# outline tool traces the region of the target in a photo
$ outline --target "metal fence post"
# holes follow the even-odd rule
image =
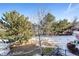
[[[65,57],[66,55],[66,48],[65,50]]]

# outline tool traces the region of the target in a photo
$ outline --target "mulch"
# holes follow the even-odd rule
[[[33,44],[28,44],[30,45],[25,45],[19,46],[11,47],[11,52],[21,52],[19,51],[27,52],[32,50],[39,47],[37,47],[37,46]]]

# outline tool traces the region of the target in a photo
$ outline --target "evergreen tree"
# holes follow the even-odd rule
[[[5,24],[9,26],[5,26],[7,27],[6,33],[6,37],[10,37],[8,38],[15,40],[13,41],[20,40],[24,40],[22,39],[27,40],[33,35],[32,26],[32,24],[29,20],[28,22],[28,17],[26,17],[23,15],[22,15],[19,13],[15,11],[10,11],[12,12],[7,12],[3,14],[2,20],[3,20],[7,23]]]

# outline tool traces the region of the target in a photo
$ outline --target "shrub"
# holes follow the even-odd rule
[[[53,48],[43,48],[42,50],[44,55],[48,55],[55,49]]]

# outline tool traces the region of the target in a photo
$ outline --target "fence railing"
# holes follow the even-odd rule
[[[59,48],[59,47],[54,50],[50,52],[52,53],[49,53],[48,57],[49,56],[72,56],[73,54],[68,51],[70,50]],[[40,52],[40,47],[39,47],[37,48],[36,48],[33,50],[26,52],[21,52],[23,51],[19,52],[9,54],[12,56],[21,55],[26,55],[26,56],[30,55],[31,56],[30,54],[34,54],[32,55],[37,54],[41,55]]]

